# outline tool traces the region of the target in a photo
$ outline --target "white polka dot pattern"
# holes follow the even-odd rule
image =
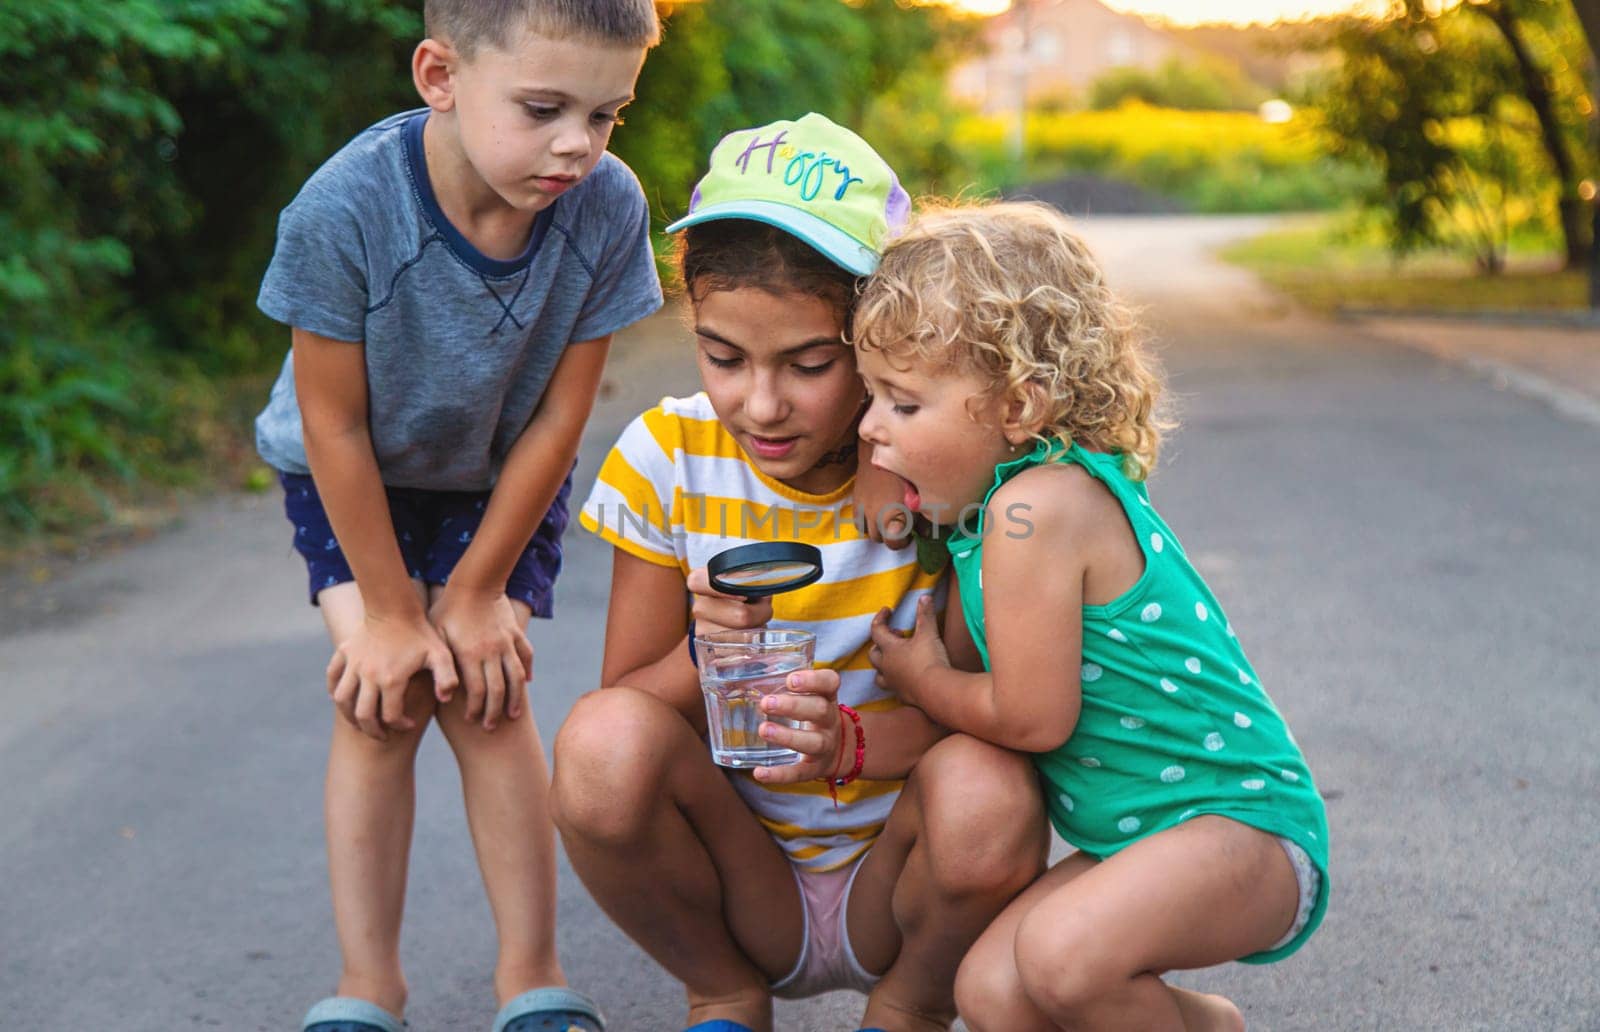
[[[1310,787],[1311,780],[1239,645],[1234,630],[1175,537],[1112,458],[1072,448],[1066,459],[1087,469],[1117,496],[1147,560],[1147,569],[1134,590],[1107,606],[1084,606],[1079,666],[1082,710],[1072,741],[1038,760],[1050,783],[1050,809],[1059,832],[1075,845],[1103,857],[1132,840],[1208,812],[1251,823],[1266,805],[1297,828],[1297,839],[1312,848],[1313,832],[1326,840],[1326,815]],[[975,550],[959,572],[977,582],[980,570]],[[982,631],[981,613],[967,610],[975,631]],[[1315,844],[1322,864],[1325,845]]]

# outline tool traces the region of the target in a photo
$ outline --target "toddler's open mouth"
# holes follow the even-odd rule
[[[919,491],[914,483],[896,471],[874,462],[875,467],[896,477],[903,482],[904,488],[902,499],[904,504],[912,513],[920,512],[921,499]]]

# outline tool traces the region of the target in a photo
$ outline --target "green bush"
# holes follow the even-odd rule
[[[414,5],[368,0],[186,0],[182,2],[41,0],[0,10],[0,51],[9,69],[0,83],[0,152],[11,185],[0,202],[0,374],[0,525],[43,530],[70,529],[105,517],[117,487],[184,481],[214,442],[221,380],[281,357],[285,334],[254,312],[254,291],[271,250],[277,212],[309,172],[350,135],[386,111],[416,101],[401,70],[421,27]]]
[[[1108,71],[1091,85],[1089,105],[1093,110],[1110,110],[1131,102],[1181,110],[1253,110],[1271,96],[1266,89],[1253,81],[1234,63],[1218,56],[1191,61],[1170,58],[1154,71],[1132,66]]]
[[[157,144],[180,130],[182,117],[156,84],[163,65],[214,63],[241,28],[271,12],[258,0],[218,0],[173,6],[132,0],[92,5],[61,0],[39,0],[0,9],[0,57],[8,70],[0,82],[0,161],[6,169],[8,186],[0,205],[0,382],[0,522],[30,529],[79,518],[83,498],[100,498],[96,478],[131,479],[144,468],[144,436],[163,415],[161,379],[151,373],[150,326],[134,315],[129,285],[135,280],[142,247],[185,226],[193,212]]]

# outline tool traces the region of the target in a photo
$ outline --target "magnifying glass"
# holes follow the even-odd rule
[[[712,557],[706,565],[710,585],[719,592],[752,600],[798,589],[817,581],[823,574],[821,551],[814,546],[797,542],[761,542],[728,549]]]

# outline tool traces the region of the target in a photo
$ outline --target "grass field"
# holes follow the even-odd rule
[[[1319,217],[1290,220],[1282,228],[1223,249],[1221,258],[1259,274],[1268,283],[1314,311],[1329,312],[1341,309],[1374,308],[1416,311],[1485,311],[1548,312],[1584,309],[1587,305],[1587,273],[1562,271],[1547,246],[1533,240],[1512,251],[1505,274],[1484,277],[1458,254],[1427,253],[1398,263],[1375,235],[1350,231],[1339,219]]]
[[[1336,210],[1352,202],[1370,181],[1371,171],[1328,159],[1316,116],[1302,111],[1288,124],[1268,124],[1252,112],[1182,111],[1131,103],[1114,110],[1033,114],[1027,120],[1026,160],[1019,166],[1012,161],[1007,143],[1012,124],[1006,116],[969,116],[956,125],[952,143],[972,165],[971,172],[981,190],[996,189],[1072,173],[1092,173],[1132,184],[1182,202],[1189,210],[1208,213]]]

